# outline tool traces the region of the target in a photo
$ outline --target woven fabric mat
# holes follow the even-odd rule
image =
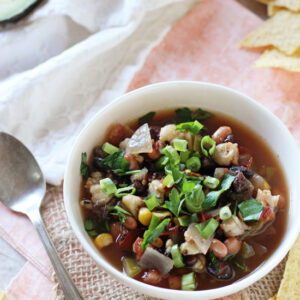
[[[63,197],[62,186],[58,187],[48,187],[45,204],[43,208],[42,213],[47,229],[62,260],[66,269],[69,273],[85,299],[94,300],[99,299],[103,300],[120,299],[131,299],[144,300],[153,298],[147,297],[120,283],[104,271],[99,268],[93,260],[82,247],[80,243],[74,234],[68,221],[63,201]],[[224,298],[229,300],[240,300],[253,299],[264,300],[274,295],[278,290],[285,266],[286,259],[284,259],[275,269],[262,279],[240,293]],[[63,293],[57,284],[56,293],[56,299],[63,300]]]

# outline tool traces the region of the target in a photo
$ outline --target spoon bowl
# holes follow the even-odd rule
[[[46,185],[43,174],[37,162],[31,153],[22,143],[12,136],[0,131],[0,159],[1,163],[0,174],[0,201],[7,207],[17,212],[27,215],[35,227],[44,245],[46,251],[51,261],[61,287],[67,300],[76,300],[83,299],[64,267],[53,245],[45,228],[40,212],[40,208],[42,204],[46,190]]]

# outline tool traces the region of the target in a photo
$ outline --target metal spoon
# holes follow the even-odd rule
[[[23,144],[12,136],[1,131],[0,136],[0,201],[7,207],[15,211],[27,215],[35,227],[43,243],[57,276],[60,285],[63,290],[66,300],[72,300],[83,299],[64,267],[48,235],[41,217],[40,208],[43,201],[46,189],[46,185],[43,175],[39,166],[32,154]]]

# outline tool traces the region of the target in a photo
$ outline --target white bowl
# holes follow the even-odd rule
[[[300,168],[299,151],[297,144],[288,130],[278,118],[260,104],[245,95],[228,88],[214,84],[195,82],[184,82],[165,82],[144,87],[119,97],[100,111],[96,115],[81,132],[76,141],[69,157],[65,173],[64,184],[64,198],[67,214],[72,227],[81,244],[99,265],[118,280],[144,294],[154,297],[169,299],[198,299],[212,299],[235,293],[247,287],[267,274],[282,260],[289,250],[297,237],[300,226],[299,212],[300,208],[300,186],[298,177]],[[81,178],[79,170],[81,153],[86,151],[89,157],[95,145],[102,141],[109,125],[117,122],[126,123],[150,111],[178,108],[180,107],[201,108],[210,111],[221,112],[239,121],[257,133],[269,144],[280,160],[287,181],[290,201],[289,207],[287,228],[280,246],[267,260],[251,273],[242,279],[223,287],[209,290],[195,291],[181,291],[161,288],[148,285],[128,277],[113,267],[103,257],[96,248],[83,227],[83,220],[79,204],[79,199]]]

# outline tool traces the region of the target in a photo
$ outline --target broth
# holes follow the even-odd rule
[[[275,219],[267,224],[263,233],[253,237],[246,238],[245,241],[255,249],[256,255],[246,260],[249,271],[245,272],[235,268],[235,279],[223,281],[215,279],[206,272],[196,274],[198,283],[197,290],[210,289],[225,286],[246,276],[258,267],[272,255],[281,242],[286,229],[288,206],[288,194],[286,181],[278,159],[267,144],[255,133],[242,124],[233,119],[218,113],[213,117],[201,122],[209,129],[207,133],[212,134],[215,130],[221,126],[230,126],[236,138],[236,142],[240,145],[248,148],[253,151],[253,164],[251,168],[260,175],[265,176],[263,166],[272,167],[275,172],[269,181],[273,194],[280,194],[286,201],[285,207],[278,210]],[[128,252],[122,251],[115,243],[102,249],[101,253],[107,261],[117,269],[122,272],[122,264],[121,260],[124,255],[128,256]],[[157,113],[149,125],[164,125],[172,122],[174,118],[174,112],[166,111],[162,111]],[[176,270],[172,269],[171,274],[184,273],[189,273],[190,269],[185,271],[180,269]],[[137,120],[127,124],[134,130],[138,128]],[[167,280],[163,280],[157,286],[168,288],[168,284]],[[82,184],[81,200],[85,197],[89,197]],[[88,218],[90,215],[89,211],[83,209],[84,218]],[[140,280],[141,275],[138,275],[135,279]]]

